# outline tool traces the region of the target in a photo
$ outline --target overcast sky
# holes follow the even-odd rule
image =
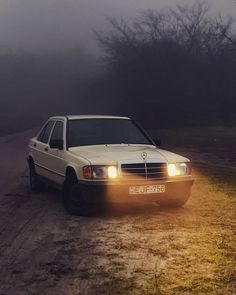
[[[95,51],[94,41],[92,41],[92,30],[104,27],[105,21],[105,16],[124,17],[132,16],[145,9],[159,9],[168,6],[173,6],[179,3],[192,3],[194,0],[0,0],[0,47],[5,48],[9,47],[13,49],[36,50],[62,48],[72,48],[81,45],[91,51]],[[213,11],[220,12],[227,15],[236,16],[236,5],[234,0],[205,0],[211,7]]]

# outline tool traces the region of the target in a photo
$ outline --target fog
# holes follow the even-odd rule
[[[164,89],[159,92],[149,87],[146,92],[145,88],[138,89],[147,78],[141,68],[141,83],[134,80],[130,85],[124,85],[120,76],[115,79],[115,71],[107,71],[103,58],[104,51],[95,37],[94,30],[106,33],[112,28],[106,17],[112,17],[116,19],[125,19],[131,22],[133,18],[148,10],[153,11],[160,11],[170,7],[175,8],[177,4],[192,4],[197,2],[193,0],[62,0],[0,0],[0,135],[28,128],[40,124],[50,115],[70,113],[97,113],[130,115],[134,116],[144,109],[148,110],[148,102],[153,110],[157,107],[162,109],[162,116],[165,116],[166,109],[172,108],[174,113],[177,102],[184,92],[190,104],[185,109],[192,117],[190,110],[196,106],[196,99],[190,97],[182,90],[170,99]],[[205,0],[204,2],[211,8],[210,13],[216,16],[219,12],[224,16],[236,17],[236,3],[232,0]],[[229,101],[224,116],[229,119],[227,110],[232,109],[235,90],[228,90]],[[220,101],[216,107],[220,110],[225,101]],[[154,82],[159,74],[154,68]],[[166,98],[170,104],[163,107],[163,102]],[[224,98],[224,89],[217,92]],[[125,67],[121,70],[126,70],[126,76],[130,69]],[[196,89],[202,88],[194,81]],[[234,73],[234,69],[229,69],[228,74]],[[175,73],[179,76],[177,68],[171,74]],[[143,122],[147,118],[150,114],[145,114]],[[132,95],[126,90],[132,88]],[[151,122],[160,124],[154,118]],[[228,82],[226,74],[225,90]],[[163,82],[163,87],[171,76]],[[129,109],[125,106],[129,99]],[[173,107],[172,103],[174,98],[176,100]],[[132,106],[136,104],[136,111]],[[177,123],[170,121],[170,125]],[[140,64],[138,59],[135,64]],[[182,84],[187,83],[183,79]],[[198,116],[196,109],[194,114]],[[208,94],[204,93],[203,98]]]
[[[31,51],[54,50],[58,50],[70,48],[83,47],[89,52],[96,54],[100,54],[97,44],[93,40],[93,29],[106,29],[106,23],[105,16],[110,16],[118,18],[129,18],[146,9],[160,9],[169,6],[173,6],[180,3],[192,3],[195,1],[189,0],[113,0],[19,0],[0,0],[0,48],[15,50],[21,49]],[[204,1],[211,6],[212,10],[231,15],[236,17],[236,5],[234,0],[208,0]]]

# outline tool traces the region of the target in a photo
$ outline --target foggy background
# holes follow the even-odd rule
[[[134,116],[146,126],[154,125],[164,127],[205,124],[234,124],[235,120],[234,116],[236,91],[233,87],[235,70],[235,59],[234,52],[230,60],[222,59],[222,67],[215,67],[223,73],[213,81],[207,82],[221,81],[225,76],[225,85],[221,90],[221,101],[217,104],[219,97],[212,92],[204,93],[202,80],[193,86],[189,81],[183,80],[187,90],[192,89],[199,95],[198,108],[196,104],[197,96],[184,94],[183,87],[177,91],[171,94],[154,87],[143,88],[142,96],[137,97],[141,90],[130,82],[125,93],[126,86],[114,70],[107,66],[107,59],[102,58],[107,55],[95,37],[94,30],[108,34],[112,26],[106,17],[113,17],[118,20],[122,18],[130,21],[147,10],[158,11],[170,7],[174,9],[177,4],[192,4],[196,1],[154,0],[39,0],[0,0],[0,134],[12,132],[31,127],[40,123],[50,115],[73,113],[81,114],[86,113],[117,114]],[[203,2],[210,6],[210,14],[216,15],[220,12],[224,16],[236,17],[236,5],[234,0],[209,0]],[[170,71],[176,75],[171,77],[164,68],[165,76],[164,81],[169,81],[169,89],[178,76],[178,70]],[[160,82],[160,77],[163,73],[158,68],[152,73],[153,81]],[[216,108],[207,109],[205,97],[210,95],[210,104],[216,104]],[[128,73],[129,67],[123,66],[123,74]],[[228,72],[227,63],[234,66]],[[180,102],[183,95],[188,102]],[[196,90],[201,83],[201,91]],[[231,81],[228,86],[229,76]],[[134,63],[140,63],[138,59]],[[179,106],[183,103],[183,109]]]
[[[78,46],[82,46],[90,53],[96,54],[99,49],[96,43],[93,39],[92,29],[100,28],[106,29],[106,23],[105,16],[120,18],[127,18],[135,16],[137,13],[149,9],[153,9],[158,10],[169,6],[173,7],[177,4],[190,4],[196,2],[193,0],[120,0],[41,0],[0,0],[0,40],[1,48],[5,46],[14,50],[23,49],[29,51],[35,51],[39,53],[42,50],[56,50],[76,48]],[[207,0],[203,1],[211,7],[212,12],[218,13],[219,12],[236,18],[236,8],[235,1],[231,0]]]

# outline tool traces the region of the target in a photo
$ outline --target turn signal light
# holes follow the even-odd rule
[[[92,177],[92,170],[91,166],[84,166],[83,169],[83,177],[86,179],[91,179]]]

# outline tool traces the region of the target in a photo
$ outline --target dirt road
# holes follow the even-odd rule
[[[156,205],[143,208],[112,208],[104,215],[89,218],[69,216],[63,209],[58,191],[50,191],[40,194],[34,194],[29,191],[26,161],[26,144],[33,131],[0,138],[0,294],[11,295],[36,294],[64,295],[123,294],[187,294],[236,294],[236,269],[235,265],[236,251],[235,225],[236,194],[235,187],[220,182],[211,180],[200,171],[195,172],[196,179],[191,198],[184,208],[176,210],[160,210]]]

